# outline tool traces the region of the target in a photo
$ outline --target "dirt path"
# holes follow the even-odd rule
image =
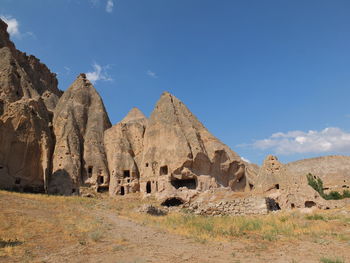
[[[104,238],[92,248],[82,248],[79,246],[69,249],[63,249],[60,253],[48,256],[43,259],[44,262],[68,262],[80,262],[84,263],[91,262],[139,263],[154,262],[178,263],[183,262],[219,263],[234,262],[320,262],[319,259],[323,256],[341,257],[348,260],[349,255],[344,251],[349,251],[349,245],[337,246],[326,244],[316,244],[312,242],[300,241],[292,243],[280,244],[277,248],[275,243],[271,242],[269,246],[254,243],[226,242],[221,243],[215,242],[210,242],[202,243],[192,239],[173,234],[126,219],[105,211],[99,211],[97,215],[102,217],[104,222],[108,222],[109,229]]]

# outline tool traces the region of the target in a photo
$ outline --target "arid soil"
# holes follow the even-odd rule
[[[146,220],[138,218],[133,218],[133,211],[144,202],[139,199],[129,200],[114,200],[107,198],[55,197],[42,195],[23,194],[0,191],[0,262],[118,262],[123,263],[140,262],[321,262],[321,258],[339,259],[343,262],[350,262],[350,243],[348,239],[323,238],[317,234],[312,238],[300,239],[263,240],[251,239],[245,237],[222,241],[197,239],[189,236],[176,234],[159,225],[151,224]],[[348,216],[339,230],[343,234],[348,234],[350,228],[349,209],[336,212]]]

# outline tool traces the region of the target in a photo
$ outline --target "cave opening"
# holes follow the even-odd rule
[[[197,185],[197,183],[196,179],[176,179],[171,181],[172,186],[173,186],[177,189],[182,188],[180,187],[185,187],[189,189],[196,189]]]
[[[164,202],[160,205],[169,207],[174,206],[178,206],[183,204],[185,202],[179,198],[173,197],[174,198],[169,198],[164,201]]]
[[[131,177],[130,176],[130,170],[124,170],[123,173],[123,178]]]
[[[146,193],[151,193],[151,183],[149,180],[146,185]]]
[[[168,166],[166,165],[161,167],[160,168],[160,175],[167,175],[168,173]]]

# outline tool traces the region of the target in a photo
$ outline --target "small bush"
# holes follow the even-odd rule
[[[348,190],[344,190],[343,193],[343,198],[350,198],[350,191]]]
[[[335,191],[332,191],[328,194],[324,194],[324,199],[329,200],[338,200],[343,199],[343,197],[340,193]]]

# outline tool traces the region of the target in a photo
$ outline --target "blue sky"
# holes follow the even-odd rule
[[[239,0],[28,0],[0,0],[0,15],[10,22],[11,38],[19,49],[36,56],[58,75],[60,89],[66,90],[80,72],[88,73],[102,97],[113,125],[121,120],[131,107],[137,106],[149,117],[156,102],[163,91],[169,91],[183,101],[211,132],[243,157],[260,165],[267,153],[277,154],[282,162],[286,162],[309,157],[332,154],[350,155],[350,1],[346,0]]]

